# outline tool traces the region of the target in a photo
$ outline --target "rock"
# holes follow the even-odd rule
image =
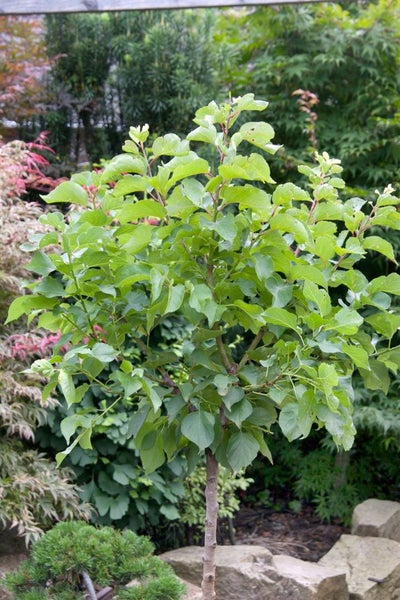
[[[367,537],[362,537],[350,535],[342,535],[340,539],[326,555],[319,561],[319,565],[345,570],[347,574],[347,580],[350,600],[400,600],[400,543],[385,538]]]
[[[259,546],[235,545],[237,546],[217,546],[216,600],[345,600],[349,599],[344,569],[338,570],[282,555],[274,556],[266,548]],[[179,577],[194,584],[200,585],[202,574],[202,566],[203,548],[192,546],[165,553],[160,557],[171,565]]]
[[[351,531],[352,535],[378,537],[382,537],[394,540],[400,542],[400,503],[385,500],[369,499],[360,504],[354,509],[352,521],[352,527]]]
[[[260,600],[264,598],[262,594],[269,571],[273,556],[266,548],[259,546],[237,545],[233,546],[218,546],[216,556],[217,573],[216,578],[216,588],[217,600]],[[162,554],[160,558],[166,561],[174,570],[179,577],[195,585],[201,585],[202,574],[203,556],[204,551],[202,547],[190,546]]]
[[[182,582],[185,584],[187,590],[185,596],[184,594],[183,600],[202,600],[202,591],[200,587],[192,584],[186,581]]]
[[[279,555],[274,556],[272,564],[276,568],[278,579],[276,583],[274,594],[265,597],[283,600],[295,599],[308,600],[348,600],[349,596],[348,587],[346,581],[346,573],[344,568],[335,569],[330,566],[326,566],[320,565],[316,563],[308,562],[286,555]]]

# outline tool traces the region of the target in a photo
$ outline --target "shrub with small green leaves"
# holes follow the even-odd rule
[[[205,514],[204,493],[204,487],[206,479],[206,466],[199,466],[184,480],[185,494],[184,498],[181,504],[181,521],[191,527],[196,526],[200,531],[204,531]],[[228,469],[221,467],[218,474],[218,503],[219,509],[218,514],[220,519],[232,519],[238,511],[240,507],[240,499],[238,495],[239,490],[245,491],[253,480],[245,476],[243,471],[234,474]]]
[[[101,586],[112,585],[116,590],[114,598],[138,600],[147,600],[155,598],[167,598],[171,600],[179,600],[183,593],[183,586],[175,576],[169,566],[153,555],[154,547],[149,539],[129,531],[120,532],[110,527],[96,528],[83,522],[75,521],[60,523],[33,544],[29,559],[22,564],[17,571],[8,575],[6,581],[8,588],[14,592],[16,600],[81,600],[84,587],[83,573],[89,575],[92,583]],[[123,587],[133,579],[136,584],[127,590]]]

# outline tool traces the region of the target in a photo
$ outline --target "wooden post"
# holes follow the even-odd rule
[[[103,12],[137,10],[203,8],[238,6],[245,6],[287,4],[299,4],[307,2],[318,2],[323,0],[217,0],[0,0],[0,14],[6,15],[10,15],[87,12]]]

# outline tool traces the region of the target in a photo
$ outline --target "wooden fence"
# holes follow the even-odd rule
[[[236,6],[253,6],[257,5],[298,4],[306,2],[317,2],[322,0],[227,0],[0,0],[0,14],[11,15],[81,12],[101,12],[133,10],[166,9],[201,8]]]

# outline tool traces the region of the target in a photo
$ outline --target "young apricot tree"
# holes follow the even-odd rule
[[[44,398],[58,385],[68,405],[79,404],[89,388],[103,387],[108,399],[99,408],[76,410],[61,423],[68,447],[57,456],[60,462],[77,444],[89,450],[92,427],[105,420],[108,410],[118,402],[131,414],[127,430],[146,470],[153,470],[183,451],[194,461],[204,452],[207,466],[205,548],[202,589],[204,600],[214,599],[217,503],[216,487],[218,464],[237,471],[249,465],[260,452],[272,461],[268,443],[270,428],[276,421],[288,439],[305,438],[313,426],[326,428],[338,446],[350,449],[355,433],[352,418],[352,374],[358,369],[368,387],[379,387],[389,370],[396,371],[400,363],[399,349],[391,344],[400,325],[400,317],[392,307],[392,296],[400,296],[400,275],[394,272],[368,281],[355,265],[376,251],[395,263],[392,245],[371,229],[376,225],[400,230],[399,200],[388,186],[371,204],[359,198],[341,200],[338,193],[344,188],[339,161],[317,153],[315,165],[299,167],[309,181],[302,189],[288,181],[276,186],[263,153],[275,153],[279,147],[270,144],[275,131],[264,121],[243,122],[243,111],[263,111],[268,104],[249,94],[218,106],[214,101],[196,112],[195,127],[184,140],[171,133],[148,143],[148,127],[132,127],[122,153],[110,161],[103,171],[78,173],[43,198],[49,203],[71,203],[69,213],[50,212],[40,220],[48,226],[46,234],[34,236],[27,250],[35,251],[28,267],[38,278],[26,287],[32,292],[15,300],[9,311],[9,321],[25,314],[38,318],[38,326],[63,333],[54,357],[36,361],[31,369],[48,377]],[[173,316],[184,322],[187,333],[180,350],[159,346],[155,352],[152,338],[160,322]],[[140,363],[121,358],[121,348],[134,344],[140,351]],[[116,367],[106,382],[100,375],[111,361]],[[210,162],[190,148],[206,146]]]

